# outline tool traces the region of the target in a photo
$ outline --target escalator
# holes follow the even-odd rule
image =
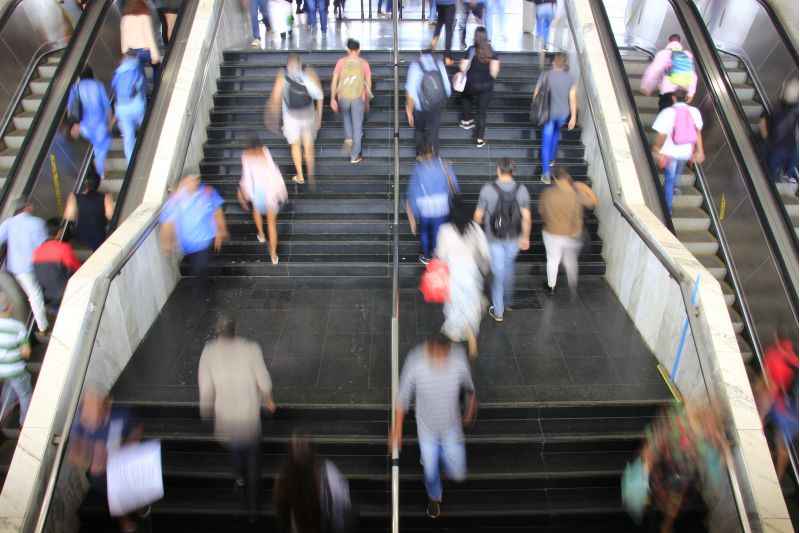
[[[703,136],[707,161],[692,168],[688,166],[681,177],[671,220],[676,236],[719,281],[729,307],[732,322],[743,356],[758,376],[761,372],[763,350],[772,342],[776,326],[784,325],[797,336],[797,294],[794,282],[797,276],[797,251],[788,245],[794,235],[784,223],[783,204],[775,201],[777,195],[770,191],[772,186],[755,154],[753,128],[761,114],[757,91],[758,81],[751,78],[740,57],[708,51],[716,50],[698,26],[699,16],[692,2],[676,1],[652,2],[666,9],[660,33],[662,39],[673,32],[682,35],[684,47],[693,52],[698,73],[698,89],[692,104],[700,109],[704,120]],[[627,87],[617,95],[633,113],[630,121],[638,127],[643,152],[647,153],[656,133],[650,128],[657,112],[657,97],[639,95],[641,76],[653,55],[664,43],[654,41],[652,35],[660,35],[649,27],[650,37],[639,36],[635,48],[611,44],[609,68]],[[595,19],[610,43],[614,41],[603,5],[599,3],[594,7]],[[796,500],[796,486],[783,488],[788,501]],[[664,178],[653,171],[650,177],[660,190]],[[650,167],[656,169],[651,157]]]

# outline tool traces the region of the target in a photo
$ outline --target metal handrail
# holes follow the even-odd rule
[[[2,30],[8,22],[16,9],[16,7],[24,0],[10,0],[3,10],[0,14],[0,30]]]
[[[399,386],[399,259],[400,189],[400,153],[399,142],[400,120],[400,100],[399,93],[400,89],[399,74],[400,63],[399,44],[399,27],[398,23],[400,0],[393,0],[393,6],[393,81],[394,85],[393,98],[394,114],[393,143],[393,181],[394,209],[393,213],[392,302],[391,337],[391,385],[390,422],[393,429],[396,421],[395,408]],[[391,452],[391,533],[399,533],[399,450],[393,442]]]
[[[755,0],[763,9],[772,22],[774,27],[782,41],[793,57],[794,64],[798,64],[798,51],[795,44],[789,35],[786,28],[783,23],[767,0]]]
[[[761,228],[770,245],[775,263],[787,290],[792,310],[797,318],[798,273],[797,268],[798,253],[791,227],[786,225],[781,214],[783,210],[770,191],[769,180],[766,176],[751,144],[750,127],[743,117],[741,107],[737,107],[736,99],[732,97],[733,87],[715,52],[712,39],[693,2],[686,0],[668,0],[693,52],[700,57],[703,68],[699,70],[704,78],[714,106],[719,116],[723,134],[733,154],[736,166],[739,170],[750,193]]]
[[[692,303],[692,286],[694,282],[685,275],[675,261],[661,250],[655,238],[644,228],[642,223],[629,211],[628,206],[622,201],[622,190],[616,178],[616,173],[611,171],[612,167],[608,160],[607,153],[613,149],[607,145],[604,137],[599,134],[595,109],[592,98],[586,98],[595,132],[600,148],[599,152],[609,185],[612,202],[619,213],[630,225],[642,241],[655,256],[678,284],[687,314],[691,336],[698,358],[699,368],[705,389],[710,399],[715,396],[709,384],[713,370],[705,370],[705,365],[697,339],[703,330],[695,324],[697,306]],[[739,519],[744,533],[750,533],[751,529],[749,518],[742,494],[737,475],[730,461],[724,461],[733,493]],[[575,24],[567,9],[567,18],[572,34],[576,33]]]

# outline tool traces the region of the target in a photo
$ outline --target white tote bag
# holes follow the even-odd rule
[[[115,451],[109,450],[109,454],[107,466],[107,490],[109,510],[112,516],[122,516],[161,499],[164,495],[161,448],[160,441],[149,441],[126,445]]]

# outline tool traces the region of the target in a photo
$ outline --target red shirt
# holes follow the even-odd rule
[[[783,339],[768,347],[764,355],[764,366],[773,394],[780,394],[788,390],[792,383],[793,379],[798,367],[798,357],[793,349],[791,340]]]
[[[47,240],[33,251],[33,264],[50,263],[56,263],[62,265],[72,272],[76,271],[81,265],[81,263],[76,256],[72,247],[70,244],[54,240]]]

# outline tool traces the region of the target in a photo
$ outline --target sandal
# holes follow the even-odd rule
[[[292,181],[295,183],[300,184],[304,184],[305,182],[304,178],[300,178],[296,175],[292,177]]]
[[[271,261],[273,265],[277,265],[279,262],[279,256],[275,255],[276,256],[271,256]]]

